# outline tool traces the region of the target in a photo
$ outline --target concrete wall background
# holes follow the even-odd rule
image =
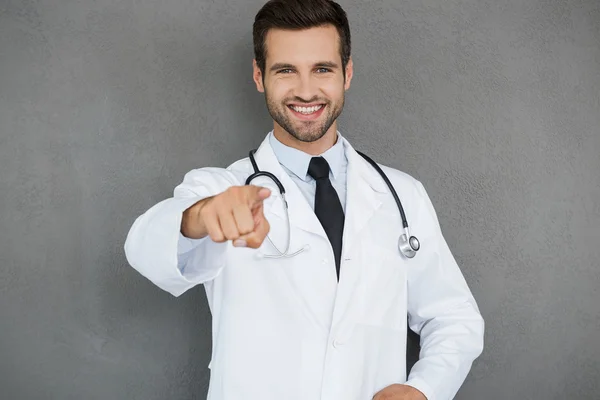
[[[251,23],[263,0],[77,1],[0,0],[0,334],[0,398],[5,399],[199,399],[205,397],[210,349],[210,315],[200,286],[177,300],[157,289],[127,265],[121,246],[134,217],[169,195],[188,170],[205,165],[225,166],[257,145],[271,126],[263,101],[251,80]],[[340,127],[355,146],[382,162],[405,171],[423,181],[437,209],[444,233],[471,286],[487,322],[486,347],[457,399],[597,399],[600,388],[600,7],[598,0],[341,0],[351,19],[356,73]]]

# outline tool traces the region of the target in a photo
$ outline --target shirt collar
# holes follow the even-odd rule
[[[302,180],[307,181],[313,179],[308,174],[309,163],[313,156],[302,151],[286,145],[280,142],[271,131],[269,134],[269,142],[280,164],[284,166]],[[326,151],[319,155],[325,158],[329,165],[334,180],[340,176],[345,154],[345,150],[341,134],[337,131],[337,142]]]

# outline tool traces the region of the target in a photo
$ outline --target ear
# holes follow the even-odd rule
[[[353,75],[353,61],[351,57],[350,58],[346,66],[345,75],[346,79],[345,80],[345,90],[347,91],[350,87],[351,82]]]
[[[255,59],[254,58],[253,63],[253,78],[256,85],[258,91],[262,93],[264,92],[263,78],[262,73]]]

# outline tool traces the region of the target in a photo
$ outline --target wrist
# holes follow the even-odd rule
[[[211,197],[205,198],[195,203],[183,212],[180,230],[183,236],[192,239],[200,239],[208,235],[206,227],[200,213],[203,207],[207,204]]]

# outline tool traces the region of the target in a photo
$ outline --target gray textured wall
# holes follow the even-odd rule
[[[264,105],[251,80],[251,22],[262,0],[76,1],[0,0],[0,399],[199,399],[205,397],[210,349],[209,314],[201,286],[176,300],[153,286],[127,265],[121,246],[135,217],[166,197],[189,169],[208,165],[225,166],[257,145],[271,126]],[[600,399],[600,2],[596,0],[343,0],[352,24],[356,73],[340,126],[350,141],[379,161],[410,173],[424,182],[438,210],[442,227],[487,320],[486,348],[457,398],[462,399]]]

